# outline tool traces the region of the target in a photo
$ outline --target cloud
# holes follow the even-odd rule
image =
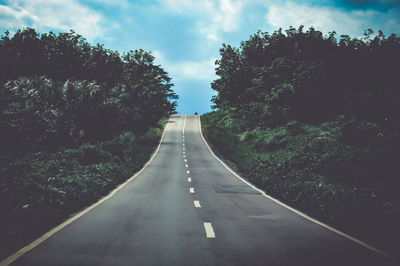
[[[188,61],[180,62],[170,67],[172,71],[174,77],[178,80],[188,80],[211,81],[215,78],[214,66],[215,58],[212,58],[208,60],[194,61]]]
[[[364,30],[371,28],[376,30],[380,29],[387,33],[400,32],[399,13],[399,9],[392,9],[384,12],[370,9],[364,10],[354,10],[346,11],[338,8],[321,6],[311,6],[304,4],[299,4],[292,2],[287,2],[282,5],[271,5],[265,17],[268,23],[273,27],[286,29],[290,26],[296,27],[303,25],[307,28],[312,26],[317,29],[325,33],[335,31],[339,34],[349,34],[355,37],[361,36]]]
[[[166,59],[160,51],[155,51],[152,53],[155,57],[156,64],[160,64],[169,74],[174,80],[179,82],[184,81],[205,81],[210,82],[216,78],[215,71],[214,72],[216,58],[213,57],[205,60],[191,61],[174,61]]]
[[[237,30],[239,28],[240,22],[241,12],[246,1],[244,0],[207,0],[203,1],[193,0],[159,0],[162,5],[170,12],[176,13],[185,16],[193,17],[195,20],[196,29],[205,36],[208,40],[215,41],[220,41],[220,32],[229,32]]]
[[[83,2],[99,4],[109,6],[121,6],[123,7],[128,5],[128,0],[111,0],[113,1],[107,0],[83,0]]]
[[[33,1],[27,0],[14,0],[8,2],[8,5],[0,5],[0,24],[4,27],[11,29],[16,29],[26,27],[32,27],[41,31],[53,30],[68,31],[71,29],[82,35],[90,41],[102,36],[105,30],[100,25],[102,18],[100,14],[83,5],[75,0],[37,0]]]
[[[21,21],[28,20],[34,21],[38,21],[38,17],[31,14],[26,10],[16,10],[8,6],[6,6],[0,5],[0,24],[5,28],[15,28],[17,24],[21,24]]]

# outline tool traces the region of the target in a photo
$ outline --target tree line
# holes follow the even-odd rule
[[[154,57],[148,52],[141,50],[132,50],[123,54],[106,48],[100,44],[92,45],[81,36],[73,31],[56,34],[52,32],[40,34],[30,27],[16,32],[12,37],[8,31],[0,38],[0,130],[1,134],[0,143],[2,151],[16,153],[39,150],[54,150],[61,146],[74,146],[87,142],[94,142],[108,139],[125,131],[131,131],[137,134],[142,134],[157,123],[162,116],[175,112],[177,95],[172,91],[171,79],[161,66],[154,64]]]
[[[391,130],[400,128],[400,92],[398,84],[398,77],[400,66],[400,39],[395,33],[387,37],[380,31],[376,34],[370,29],[365,31],[363,38],[352,38],[347,35],[336,36],[335,31],[326,35],[312,27],[306,30],[301,25],[298,29],[291,27],[285,31],[279,29],[271,34],[259,31],[241,44],[239,48],[224,44],[220,51],[221,59],[216,61],[216,73],[219,77],[212,83],[212,87],[218,94],[213,98],[214,108],[227,110],[233,108],[239,117],[245,117],[251,124],[266,127],[274,126],[294,120],[310,123],[318,123],[330,120],[339,115],[344,115],[348,118],[371,121]]]

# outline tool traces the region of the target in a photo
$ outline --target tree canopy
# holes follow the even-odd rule
[[[137,133],[143,133],[151,126],[156,124],[162,116],[175,111],[177,95],[172,91],[171,77],[160,66],[154,64],[154,57],[148,52],[141,50],[132,50],[121,55],[116,51],[106,49],[102,44],[92,45],[73,31],[56,34],[52,32],[39,35],[32,27],[17,31],[11,38],[8,31],[0,38],[0,131],[2,135],[0,142],[2,149],[9,150],[53,149],[61,145],[70,145],[107,139],[129,129]]]
[[[302,26],[297,29],[292,27],[283,32],[281,28],[271,34],[259,31],[241,44],[239,49],[225,44],[220,50],[221,58],[216,61],[216,73],[219,77],[212,83],[212,87],[218,94],[213,98],[214,108],[223,109],[233,108],[238,115],[264,127],[272,126],[292,120],[315,123],[326,121],[344,113],[347,117],[376,122],[380,124],[400,128],[400,92],[397,79],[400,67],[400,38],[393,34],[387,37],[380,31],[376,34],[371,30],[365,31],[364,38],[352,38],[342,34],[339,39],[334,31],[326,35],[312,27],[307,30]]]

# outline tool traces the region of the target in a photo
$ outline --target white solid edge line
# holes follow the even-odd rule
[[[73,222],[79,218],[115,195],[117,192],[143,172],[143,171],[152,161],[158,152],[164,138],[166,132],[169,125],[170,118],[169,118],[165,127],[159,143],[157,148],[150,158],[145,164],[142,169],[112,191],[106,196],[102,198],[98,201],[72,217],[55,227],[32,242],[19,250],[15,253],[11,255],[0,263],[0,266],[5,266],[10,264],[26,253],[34,248],[50,237],[54,234]]]
[[[288,209],[308,220],[317,224],[344,237],[357,243],[364,247],[380,254],[389,258],[393,258],[392,256],[366,243],[339,230],[334,228],[307,215],[272,197],[268,195],[262,190],[258,188],[252,184],[248,181],[241,177],[225,164],[221,159],[216,156],[208,144],[204,137],[202,133],[201,126],[201,120],[199,115],[198,122],[199,120],[199,126],[200,134],[202,138],[208,149],[215,159],[218,161],[228,170],[236,177],[251,187],[255,190],[261,193],[261,195]]]
[[[206,233],[206,237],[209,238],[215,238],[215,234],[211,223],[207,222],[204,222],[204,226]]]
[[[186,114],[184,117],[184,122],[182,132],[184,138],[186,123]]]
[[[194,206],[197,208],[201,208],[201,205],[199,201],[197,200],[194,201]]]

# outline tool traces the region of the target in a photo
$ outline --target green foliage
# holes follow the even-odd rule
[[[0,143],[2,150],[8,153],[22,153],[31,151],[48,150],[53,151],[60,146],[71,147],[87,142],[94,142],[108,139],[125,131],[132,131],[138,134],[142,134],[152,127],[165,115],[175,111],[177,95],[171,89],[173,85],[168,75],[160,66],[154,65],[154,57],[149,53],[142,50],[129,51],[121,56],[116,52],[106,49],[101,45],[92,46],[73,31],[56,35],[52,33],[39,35],[32,29],[19,30],[11,39],[7,34],[0,39],[0,115],[0,130],[3,134]]]
[[[218,93],[213,98],[214,108],[223,109],[236,108],[238,118],[246,118],[251,126],[271,127],[294,120],[310,123],[318,123],[334,119],[338,115],[346,115],[349,119],[354,118],[376,123],[384,127],[400,128],[400,90],[398,90],[396,69],[400,69],[400,38],[393,34],[386,38],[381,32],[372,39],[373,30],[367,31],[364,39],[352,39],[348,36],[342,36],[338,43],[334,31],[326,36],[313,28],[304,31],[302,26],[297,29],[291,27],[284,32],[280,29],[270,34],[266,32],[258,32],[242,43],[239,49],[224,44],[220,51],[221,58],[216,61],[216,73],[218,77],[212,84],[212,88]]]

